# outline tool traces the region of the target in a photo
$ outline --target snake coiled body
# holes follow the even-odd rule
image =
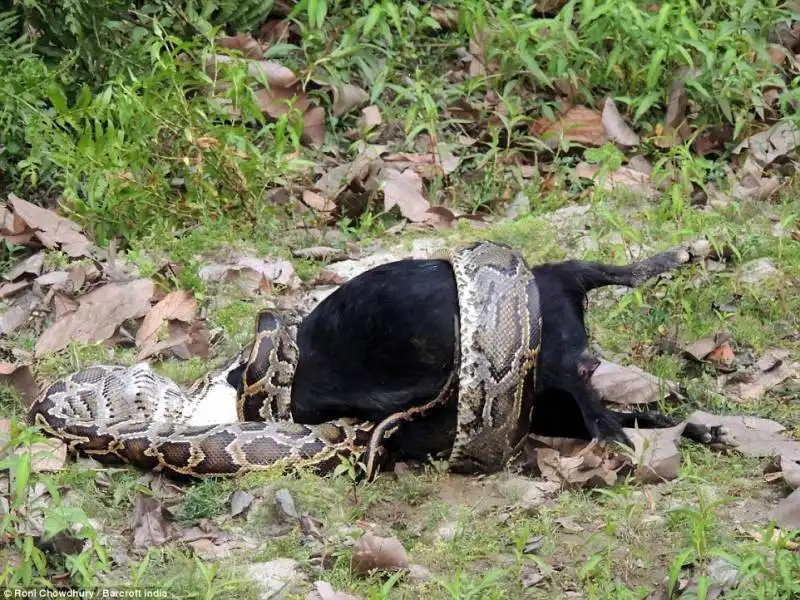
[[[427,410],[446,401],[454,391],[458,394],[457,435],[448,460],[467,469],[496,470],[515,457],[529,428],[537,359],[541,340],[541,319],[538,293],[532,273],[520,254],[503,245],[483,241],[442,255],[452,264],[458,293],[459,313],[456,360],[453,371],[440,395],[429,403],[389,417],[378,423],[340,419],[313,426],[293,422],[290,407],[291,388],[297,361],[296,324],[269,313],[259,313],[254,341],[215,373],[209,374],[186,393],[169,379],[152,371],[146,362],[127,367],[94,365],[49,384],[30,406],[28,421],[67,443],[71,449],[105,462],[123,462],[145,469],[200,477],[232,475],[279,466],[310,467],[320,474],[330,473],[343,457],[356,453],[367,453],[367,477],[373,476],[380,463],[384,440],[404,422],[424,418]],[[221,398],[236,408],[221,420],[215,405]],[[241,373],[234,388],[229,375]]]

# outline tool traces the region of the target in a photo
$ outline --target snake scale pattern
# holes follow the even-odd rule
[[[79,452],[105,463],[127,463],[143,469],[200,477],[232,475],[282,466],[311,468],[319,474],[331,473],[342,457],[365,452],[368,479],[376,474],[384,440],[404,422],[424,417],[426,410],[448,399],[453,385],[457,385],[458,405],[456,436],[449,458],[450,465],[462,463],[488,470],[500,468],[516,456],[529,428],[533,395],[524,391],[535,382],[535,369],[541,341],[541,318],[538,291],[532,274],[520,254],[505,245],[483,241],[440,254],[452,264],[458,293],[459,317],[455,367],[441,394],[427,404],[391,416],[379,423],[341,419],[311,426],[293,422],[290,407],[291,388],[297,359],[296,324],[266,312],[258,314],[255,339],[222,368],[209,374],[185,392],[171,380],[154,372],[146,362],[129,366],[91,366],[53,382],[31,403],[27,419],[48,434],[65,441],[72,452]],[[237,409],[220,422],[219,397],[227,397]],[[226,378],[235,368],[243,372],[241,385],[235,390]]]

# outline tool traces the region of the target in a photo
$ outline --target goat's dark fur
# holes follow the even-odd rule
[[[348,282],[318,305],[301,323],[297,334],[300,353],[292,393],[292,411],[295,421],[312,424],[343,417],[377,421],[413,406],[422,405],[438,395],[452,369],[455,339],[454,322],[458,314],[456,285],[450,264],[443,260],[402,260],[371,269]],[[532,434],[610,440],[631,444],[622,429],[637,422],[640,427],[661,427],[676,424],[661,413],[618,413],[603,406],[589,379],[599,362],[588,353],[584,316],[587,292],[609,284],[633,287],[688,260],[688,254],[683,249],[667,252],[627,267],[580,261],[543,264],[533,269],[539,291],[543,321],[541,351],[537,367]],[[400,457],[421,459],[445,452],[452,446],[456,419],[455,394],[449,404],[404,427],[387,444],[388,451]],[[689,429],[687,435],[700,438],[705,432]]]

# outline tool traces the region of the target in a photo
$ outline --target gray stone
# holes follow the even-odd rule
[[[305,575],[298,570],[299,563],[295,559],[279,558],[274,560],[262,563],[255,563],[248,566],[246,573],[258,586],[261,590],[260,599],[267,600],[277,597],[280,592],[285,591],[305,579]]]

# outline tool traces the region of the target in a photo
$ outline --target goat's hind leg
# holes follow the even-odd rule
[[[624,412],[610,411],[616,416],[621,426],[626,428],[654,429],[674,427],[680,424],[678,420],[657,411],[646,411]],[[720,426],[710,426],[698,423],[687,422],[682,432],[682,436],[696,443],[703,444],[711,444],[720,442],[726,433],[725,429]]]
[[[586,292],[601,287],[612,285],[617,285],[634,288],[659,275],[676,269],[698,258],[708,256],[709,252],[709,246],[707,242],[700,240],[675,247],[669,250],[637,262],[622,266],[588,261],[573,261],[573,269],[580,281],[582,289]]]

